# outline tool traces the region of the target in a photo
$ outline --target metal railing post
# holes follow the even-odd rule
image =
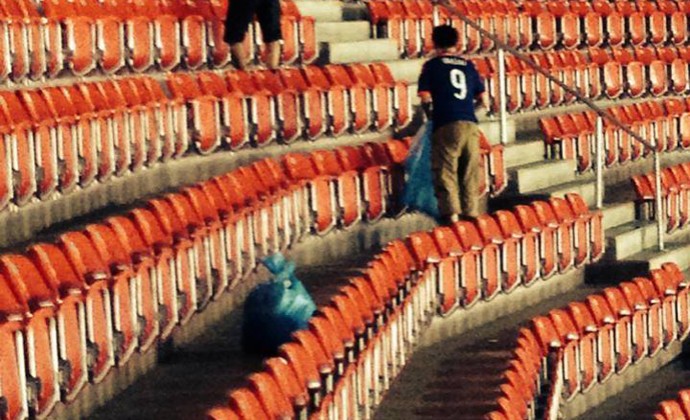
[[[501,48],[497,48],[498,70],[499,106],[500,136],[500,142],[504,145],[508,143],[507,120],[507,113],[506,82],[505,55],[505,51]]]
[[[596,183],[595,187],[596,199],[596,208],[600,209],[603,208],[604,194],[604,182],[603,177],[604,167],[604,134],[603,119],[601,116],[597,116],[596,124],[595,155],[596,160],[595,165],[595,169]]]
[[[664,250],[665,219],[662,190],[661,174],[660,159],[659,152],[656,146],[657,140],[653,138],[654,151],[653,149],[654,159],[655,192],[656,211],[655,209],[656,216],[658,240],[658,246],[660,251]]]

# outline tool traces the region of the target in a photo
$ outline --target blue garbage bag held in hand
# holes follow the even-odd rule
[[[281,253],[276,253],[266,258],[262,262],[273,276],[270,282],[259,285],[250,293],[245,303],[242,330],[242,341],[244,349],[249,352],[264,354],[274,354],[279,346],[289,341],[292,333],[298,330],[306,328],[309,320],[316,310],[316,306],[311,297],[304,286],[295,275],[295,263],[287,261]]]
[[[438,204],[433,183],[433,177],[431,169],[431,152],[433,128],[433,124],[430,120],[424,128],[422,135],[417,138],[410,149],[409,154],[405,162],[406,181],[403,195],[402,197],[403,205],[410,209],[418,210],[431,216],[438,219],[439,215]]]

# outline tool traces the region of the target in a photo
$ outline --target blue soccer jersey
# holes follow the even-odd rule
[[[433,106],[433,117],[434,127],[437,128],[449,123],[460,121],[477,122],[475,111],[475,98],[485,91],[484,84],[473,63],[457,56],[451,55],[444,55],[430,59],[424,65],[418,81],[418,91],[420,96],[431,95]]]

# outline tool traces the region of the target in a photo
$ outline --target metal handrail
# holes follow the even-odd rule
[[[592,100],[583,96],[576,90],[567,85],[557,78],[552,75],[545,69],[534,61],[527,55],[501,41],[500,38],[484,29],[480,25],[469,18],[463,15],[459,9],[449,3],[449,0],[436,0],[436,4],[440,5],[453,12],[455,16],[476,30],[483,36],[492,40],[497,49],[507,51],[528,65],[534,70],[541,74],[586,105],[603,118],[608,120],[622,130],[651,150],[655,150],[652,144],[633,131],[609,112],[595,104]]]
[[[495,35],[489,32],[471,19],[467,17],[447,0],[431,0],[434,4],[444,7],[467,25],[476,30],[480,35],[492,40],[497,50],[498,57],[499,107],[499,115],[501,130],[501,143],[505,144],[507,140],[506,82],[505,73],[505,51],[509,52],[529,66],[534,70],[597,113],[595,154],[596,158],[595,166],[596,184],[596,208],[603,208],[604,188],[603,173],[604,167],[603,160],[603,119],[607,120],[639,142],[646,148],[652,151],[654,159],[656,217],[659,250],[664,250],[665,223],[663,211],[664,207],[661,186],[661,177],[660,158],[656,140],[649,142],[636,133],[610,113],[579,93],[579,92],[552,75],[544,68],[532,60],[529,56],[506,44]]]

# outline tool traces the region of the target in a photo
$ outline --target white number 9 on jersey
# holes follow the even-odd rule
[[[450,81],[453,86],[457,91],[454,95],[458,100],[464,100],[467,96],[467,89],[466,76],[464,72],[458,69],[452,69],[450,72]]]

